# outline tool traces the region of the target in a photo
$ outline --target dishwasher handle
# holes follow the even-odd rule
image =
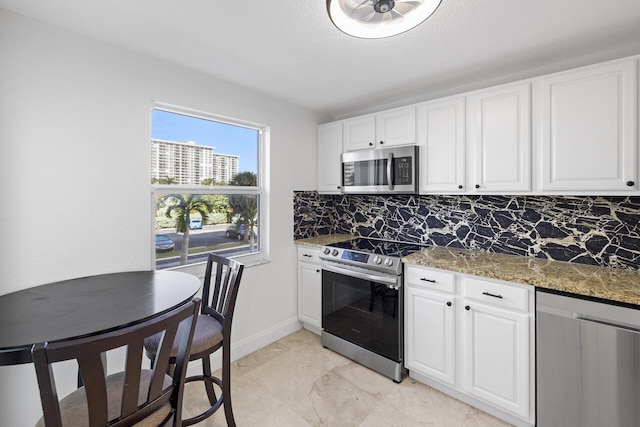
[[[575,319],[585,322],[598,324],[601,325],[637,334],[640,334],[640,329],[624,325],[613,323],[605,320],[588,317],[580,314],[575,314]]]
[[[636,333],[640,333],[640,310],[635,308],[626,307],[603,302],[544,292],[536,290],[536,312],[548,314],[566,318],[585,321],[615,327]]]

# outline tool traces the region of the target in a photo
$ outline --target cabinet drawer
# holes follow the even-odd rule
[[[462,278],[463,286],[463,297],[469,299],[477,300],[483,303],[495,306],[525,311],[529,311],[528,300],[529,291],[527,289],[488,281],[465,277]]]
[[[320,249],[318,248],[307,247],[303,246],[298,246],[298,259],[299,261],[316,263],[320,263],[319,255]]]
[[[455,293],[455,274],[411,266],[406,266],[406,274],[405,283],[410,286],[436,290],[451,293]]]

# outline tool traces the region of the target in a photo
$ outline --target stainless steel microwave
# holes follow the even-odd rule
[[[353,194],[416,194],[418,190],[418,146],[403,146],[397,147],[344,153],[341,157],[342,169],[342,193]]]

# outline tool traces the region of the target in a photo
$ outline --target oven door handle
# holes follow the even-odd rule
[[[322,269],[347,276],[349,276],[360,279],[367,280],[375,282],[388,284],[396,286],[399,285],[397,276],[385,276],[365,273],[335,266],[334,265],[322,264]]]

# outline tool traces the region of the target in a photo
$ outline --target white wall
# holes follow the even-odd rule
[[[150,187],[150,106],[155,100],[271,126],[270,184],[271,263],[246,268],[237,306],[233,338],[243,355],[299,326],[296,319],[295,249],[293,243],[292,191],[316,188],[315,125],[323,119],[311,111],[273,99],[241,87],[0,10],[0,187],[3,203],[0,209],[1,242],[0,294],[65,279],[103,273],[153,268]],[[41,413],[33,365],[0,367],[0,426],[32,425]]]

